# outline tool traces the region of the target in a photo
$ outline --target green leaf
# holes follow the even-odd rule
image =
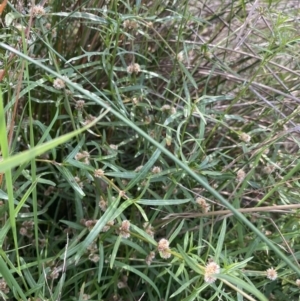
[[[180,245],[177,245],[177,248],[182,257],[189,267],[197,273],[201,275],[205,274],[204,273],[204,269],[201,269],[200,266],[197,261],[196,261],[187,255],[185,251],[184,251]]]
[[[10,288],[10,290],[14,292],[14,295],[15,299],[19,300],[20,296],[22,300],[27,300],[27,297],[24,295],[23,290],[20,286],[18,282],[16,281],[14,276],[12,274],[17,272],[15,268],[14,268],[12,263],[11,265],[13,268],[13,270],[9,270],[6,264],[1,256],[2,256],[5,254],[2,249],[1,251],[0,254],[0,272],[2,276],[5,280]],[[18,295],[15,294],[18,293]]]
[[[229,275],[221,274],[217,274],[216,277],[217,278],[222,280],[223,279],[229,282],[237,287],[237,290],[241,288],[245,290],[253,295],[259,299],[257,300],[264,301],[268,301],[268,297],[267,299],[256,287],[252,286],[240,278],[242,277],[237,278]]]
[[[185,220],[183,219],[178,226],[174,231],[170,237],[169,240],[170,243],[176,238],[178,234],[181,230],[185,222]]]
[[[215,254],[215,261],[218,262],[219,260],[220,255],[222,251],[225,237],[227,225],[227,219],[225,218],[222,223],[221,231],[220,232],[218,237],[218,241]]]
[[[67,134],[61,136],[53,140],[37,146],[29,150],[19,153],[16,155],[5,158],[0,163],[0,173],[9,170],[26,162],[28,162],[32,159],[58,146],[59,145],[64,143],[75,136],[83,132],[96,124],[108,111],[98,117],[92,122],[82,128]]]
[[[177,199],[171,200],[173,199],[167,200],[163,199],[157,200],[153,200],[141,199],[137,201],[138,204],[150,206],[163,206],[178,205],[187,203],[192,201],[189,199]]]
[[[128,190],[129,190],[137,184],[140,180],[145,178],[146,175],[150,169],[156,162],[161,154],[161,150],[160,149],[156,149],[156,150],[148,161],[138,173],[128,184],[126,188]],[[165,142],[163,142],[162,145],[165,145]]]
[[[110,262],[110,268],[112,269],[114,265],[114,261],[115,261],[118,250],[122,239],[122,237],[123,236],[119,235],[114,243],[114,247],[111,255]]]
[[[153,287],[157,294],[160,299],[160,293],[157,287],[153,281],[147,276],[143,273],[138,270],[132,266],[127,265],[121,262],[115,261],[115,266],[121,268],[125,270],[127,270],[139,276],[144,281],[145,285],[149,285]]]

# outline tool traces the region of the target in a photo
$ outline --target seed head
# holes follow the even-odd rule
[[[251,136],[245,133],[242,133],[239,137],[242,141],[247,143],[250,142],[251,138]]]
[[[88,115],[84,121],[83,124],[86,125],[90,124],[92,122],[96,119],[96,117],[91,115]]]
[[[207,213],[210,209],[210,205],[206,202],[206,200],[200,197],[197,197],[196,199],[196,203],[199,205],[202,210],[203,213]]]
[[[153,238],[154,236],[154,228],[148,223],[150,222],[146,222],[143,224],[143,228],[144,228],[146,233]]]
[[[55,267],[54,267],[51,272],[49,276],[51,279],[57,279],[59,276],[59,270]]]
[[[64,89],[66,86],[65,82],[64,80],[60,78],[56,78],[53,83],[53,87],[58,90]],[[64,76],[63,77],[63,78],[68,79],[68,77]]]
[[[129,29],[129,30],[133,29],[137,29],[138,25],[138,23],[136,21],[127,19],[127,20],[124,21],[123,24],[124,29]]]
[[[86,151],[81,152],[83,153],[79,152],[77,153],[74,158],[76,159],[74,160],[81,161],[82,161],[82,159],[85,164],[89,164],[90,162],[90,154]]]
[[[99,202],[99,206],[102,211],[105,212],[107,208],[107,202],[101,197],[100,201]]]
[[[118,150],[118,145],[110,144],[109,147],[113,150]]]
[[[107,232],[114,224],[114,220],[108,222],[107,223],[101,230],[101,232]]]
[[[80,188],[83,188],[83,183],[79,177],[77,176],[75,176],[74,179],[75,183],[76,182]]]
[[[167,111],[171,109],[171,106],[167,104],[166,104],[162,106],[161,109],[163,111]]]
[[[133,64],[129,64],[131,65],[127,66],[127,72],[130,74],[134,73],[137,74],[140,72],[141,72],[141,68],[139,64],[135,63]]]
[[[130,226],[130,222],[127,220],[123,220],[125,221],[122,221],[121,227],[119,229],[119,234],[124,238],[129,238],[130,236],[129,230]]]
[[[244,179],[246,175],[245,172],[241,169],[237,171],[236,178],[237,182],[242,182]]]
[[[215,274],[219,274],[220,272],[220,266],[213,261],[212,261],[208,263],[205,268],[204,278],[205,282],[210,283],[212,283],[216,281],[216,277],[214,277]]]
[[[119,196],[122,198],[127,198],[126,193],[125,191],[121,190],[119,192]]]
[[[19,233],[23,236],[27,236],[27,229],[25,227],[21,227],[19,231]]]
[[[275,269],[273,268],[269,268],[268,270],[267,268],[266,274],[267,278],[273,281],[276,280],[278,275]]]
[[[6,281],[4,279],[0,279],[0,291],[6,294],[10,292],[8,291],[10,291],[8,286],[7,285]]]
[[[143,165],[142,165],[140,166],[139,166],[133,171],[138,172],[143,168]]]
[[[161,172],[162,171],[160,167],[156,166],[155,165],[152,169],[152,173],[155,174],[157,174]]]
[[[155,252],[151,251],[147,257],[146,257],[145,261],[148,266],[151,265],[152,262],[155,257]]]
[[[91,296],[87,294],[83,294],[82,296],[82,300],[85,301],[86,301],[90,300]]]
[[[101,169],[95,169],[94,173],[94,177],[99,178],[103,177],[104,175],[104,171]]]
[[[171,253],[169,247],[169,242],[168,240],[163,238],[164,239],[161,239],[158,243],[157,248],[159,252],[161,257],[165,259],[169,258],[171,257]]]
[[[158,244],[157,248],[159,252],[164,251],[169,249],[169,242],[168,240],[163,238],[164,239],[161,239],[158,243]]]
[[[96,263],[97,262],[100,260],[100,256],[96,254],[92,253],[89,255],[89,260]]]
[[[37,5],[33,6],[30,10],[30,13],[35,17],[41,17],[39,16],[45,15],[45,8],[44,10],[43,6],[39,5]]]
[[[84,224],[89,230],[92,230],[95,225],[98,221],[99,220],[86,220]]]
[[[82,111],[84,107],[85,103],[85,101],[83,100],[79,100],[77,101],[76,102],[75,107],[78,111]]]
[[[184,55],[183,51],[182,51],[178,53],[177,55],[177,59],[180,63],[181,62],[184,60]]]
[[[263,168],[263,172],[266,174],[271,174],[275,169],[274,165],[269,164],[267,165]]]

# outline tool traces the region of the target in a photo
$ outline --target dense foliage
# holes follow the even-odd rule
[[[152,300],[299,300],[300,275],[299,190],[299,82],[299,17],[300,7],[297,1],[232,1],[218,0],[210,1],[166,0],[140,1],[102,0],[42,1],[39,5],[15,0],[1,5],[3,23],[0,46],[0,140],[2,160],[0,164],[0,297],[4,300]]]

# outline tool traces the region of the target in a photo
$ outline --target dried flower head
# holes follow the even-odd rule
[[[298,287],[300,287],[300,279],[297,279],[296,282],[295,282]]]
[[[113,294],[110,298],[109,300],[114,301],[122,301],[123,300],[122,297],[121,297],[117,294]]]
[[[85,101],[83,100],[78,100],[77,102],[76,100],[75,109],[77,109],[78,111],[82,111],[84,107],[85,103]]]
[[[53,83],[53,87],[58,90],[64,89],[66,86],[65,82],[64,80],[60,78],[56,78]],[[68,79],[68,77],[64,76],[63,77],[63,78]]]
[[[113,150],[118,150],[118,145],[110,144],[109,147]]]
[[[132,102],[135,106],[136,105],[139,103],[139,98],[135,97],[132,98]]]
[[[164,251],[168,249],[169,249],[169,241],[166,239],[165,238],[161,239],[158,243],[157,248],[159,252]]]
[[[135,63],[132,63],[134,64],[129,64],[131,65],[127,66],[127,72],[130,74],[134,73],[137,74],[140,72],[141,72],[141,68],[139,64]]]
[[[27,229],[33,229],[34,223],[34,221],[30,220],[26,221],[25,220],[22,224],[22,226],[26,228]]]
[[[210,205],[206,202],[206,200],[200,197],[197,197],[195,202],[197,203],[202,210],[203,213],[207,213],[210,209]]]
[[[133,29],[137,29],[138,27],[138,23],[136,21],[127,19],[127,20],[124,21],[123,24],[124,29],[129,29],[129,30]]]
[[[86,164],[89,164],[90,162],[90,156],[89,152],[85,151],[81,152],[83,153],[79,152],[77,153],[74,158],[76,158],[74,159],[78,161],[82,161]]]
[[[99,202],[99,206],[100,208],[104,213],[107,209],[107,203],[101,196],[101,198]]]
[[[98,249],[96,242],[92,242],[89,246],[88,244],[87,250],[91,253],[93,253],[97,251]]]
[[[266,174],[270,174],[275,170],[275,166],[270,164],[266,165],[263,169],[263,172]]]
[[[166,259],[170,258],[172,254],[171,253],[169,249],[167,250],[166,250],[159,252],[161,257],[162,258]]]
[[[94,121],[96,118],[95,116],[89,115],[88,115],[83,123],[85,125],[87,125]]]
[[[19,231],[20,235],[25,236],[27,236],[27,229],[25,227],[21,227]]]
[[[275,269],[274,268],[271,268],[267,269],[266,273],[266,277],[271,280],[273,281],[276,280],[278,275]]]
[[[152,262],[155,257],[155,252],[151,251],[147,257],[146,257],[145,261],[148,266],[151,265]]]
[[[87,294],[83,294],[82,296],[82,300],[85,301],[86,301],[90,300],[91,296]]]
[[[114,224],[114,220],[108,222],[107,223],[101,230],[101,232],[107,232]]]
[[[92,230],[95,225],[98,221],[99,220],[86,220],[84,224],[89,230]]]
[[[60,272],[58,268],[54,267],[51,272],[49,276],[51,279],[57,279],[59,276],[59,272]]]
[[[213,261],[212,261],[208,263],[205,268],[204,277],[205,282],[210,283],[212,283],[216,281],[216,277],[214,277],[215,274],[219,274],[220,272],[220,266],[216,263]]]
[[[162,106],[161,109],[163,111],[167,111],[171,109],[171,106],[167,104],[166,104]]]
[[[76,183],[77,183],[80,188],[83,188],[83,183],[79,177],[77,176],[75,176],[74,179]]]
[[[152,171],[153,174],[157,174],[161,172],[162,171],[160,167],[156,166],[154,166],[151,171]]]
[[[149,222],[145,222],[143,225],[143,229],[144,228],[146,233],[153,238],[154,236],[154,229]]]
[[[244,170],[241,169],[237,171],[236,178],[237,182],[242,182],[244,179],[246,175],[244,171]]]
[[[161,257],[166,259],[171,257],[171,254],[169,246],[169,242],[168,240],[163,238],[164,239],[161,239],[158,243],[157,248],[159,252]]]
[[[44,248],[46,246],[47,242],[47,240],[42,238],[43,239],[38,239],[40,248]],[[34,246],[34,243],[33,244]]]
[[[120,278],[117,285],[119,289],[127,287],[128,278],[127,275],[123,275],[122,274],[121,279]]]
[[[121,227],[119,229],[119,234],[124,238],[129,238],[130,236],[129,230],[130,226],[130,222],[127,220],[123,220],[125,221],[122,221]]]
[[[143,165],[138,166],[135,170],[133,171],[138,172],[143,168]]]
[[[119,195],[122,199],[123,198],[127,199],[128,198],[126,194],[126,191],[122,190],[119,191]]]
[[[250,142],[251,138],[251,136],[245,133],[242,133],[239,137],[242,141],[247,143]]]
[[[184,54],[183,51],[181,51],[176,55],[178,56],[176,56],[178,61],[181,62],[183,62],[184,58]]]
[[[151,22],[147,22],[145,23],[146,27],[151,28],[153,28],[154,25],[153,22],[149,21]]]
[[[120,290],[121,289],[127,287],[127,284],[122,281],[118,281],[117,286]]]
[[[45,8],[44,10],[43,6],[39,5],[37,5],[33,6],[30,10],[30,14],[31,14],[35,17],[39,17],[43,15],[45,15]]]
[[[97,263],[100,259],[100,256],[97,254],[92,253],[88,255],[90,256],[88,257],[90,261],[95,262],[93,263]]]
[[[167,111],[171,114],[175,114],[177,112],[175,107],[171,106],[167,104],[166,104],[162,106],[161,109],[163,111]]]
[[[4,279],[0,279],[0,291],[6,294],[10,292],[8,291],[10,291],[8,286],[7,285],[6,281]]]
[[[94,177],[99,178],[103,177],[104,175],[104,171],[101,169],[95,169],[94,172]]]
[[[170,110],[170,112],[172,115],[176,114],[177,111],[175,107],[172,106]]]
[[[54,192],[55,188],[54,186],[50,186],[44,191],[44,195],[47,196],[48,196]]]

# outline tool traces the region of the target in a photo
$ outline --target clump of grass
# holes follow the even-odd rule
[[[33,300],[224,300],[297,300],[299,287],[298,216],[298,131],[297,64],[294,59],[297,53],[297,36],[293,28],[299,24],[289,7],[273,1],[258,6],[258,2],[226,2],[198,3],[200,10],[186,0],[142,2],[108,1],[65,2],[51,1],[38,6],[10,5],[5,12],[6,27],[2,29],[1,58],[0,137],[2,158],[1,167],[0,293],[2,299]]]

